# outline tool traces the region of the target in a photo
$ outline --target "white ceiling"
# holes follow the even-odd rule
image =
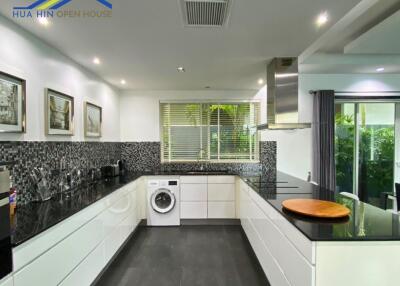
[[[208,85],[213,89],[258,89],[257,80],[261,77],[265,78],[266,62],[273,57],[286,56],[297,56],[321,35],[327,29],[341,18],[361,0],[235,0],[232,6],[231,15],[228,27],[220,29],[202,28],[184,28],[177,0],[110,0],[113,4],[112,17],[107,19],[55,18],[48,27],[40,26],[35,20],[11,18],[12,8],[18,1],[10,0],[1,4],[0,10],[2,14],[57,48],[82,65],[96,73],[112,84],[121,88],[134,89],[201,89]],[[102,9],[96,1],[82,1],[74,0],[63,8],[74,9]],[[329,25],[318,30],[314,23],[317,15],[323,11],[328,11],[330,18]],[[94,56],[98,56],[102,61],[101,66],[96,66],[91,62]],[[186,73],[177,73],[176,66],[185,66]],[[128,82],[123,87],[119,82],[122,77]]]
[[[356,37],[344,45],[341,52],[332,53],[320,51],[311,55],[304,61],[300,64],[300,70],[302,73],[343,74],[375,74],[379,73],[386,74],[400,74],[400,14],[399,5],[388,10],[389,15]],[[371,18],[376,11],[375,6],[365,12],[365,16]],[[377,68],[384,68],[384,72],[378,72]],[[345,27],[348,31],[350,27]],[[324,36],[330,33],[328,31]]]
[[[396,54],[400,55],[400,11],[398,11],[368,31],[363,34],[355,40],[344,47],[344,52],[348,54]]]
[[[338,54],[316,53],[308,58],[308,59],[299,66],[300,72],[304,74],[375,74],[379,73],[386,74],[400,74],[400,55],[386,54]],[[385,68],[384,72],[377,72],[377,68],[381,68],[381,67]]]

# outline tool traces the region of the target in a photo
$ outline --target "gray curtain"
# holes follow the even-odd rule
[[[312,168],[313,180],[320,185],[320,186],[330,190],[335,190],[336,186],[335,158],[334,141],[335,115],[334,94],[334,90],[321,90],[315,92],[313,104],[313,123],[312,127],[313,145],[313,164]]]

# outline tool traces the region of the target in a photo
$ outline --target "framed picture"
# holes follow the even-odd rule
[[[26,81],[22,79],[16,77],[2,72],[0,72],[0,132],[13,133],[22,133],[26,132]]]
[[[86,137],[101,137],[102,113],[102,108],[98,106],[88,102],[84,102],[84,132]]]
[[[54,90],[50,89],[45,89],[45,119],[46,127],[45,125],[47,135],[63,135],[72,136],[74,133],[74,98],[70,96]]]

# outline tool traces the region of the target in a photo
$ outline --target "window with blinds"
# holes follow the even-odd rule
[[[239,103],[160,103],[162,158],[163,162],[184,161],[194,161],[199,160],[228,162],[231,161],[258,161],[258,143],[257,132],[255,127],[258,123],[259,119],[259,103],[253,102],[243,102]]]

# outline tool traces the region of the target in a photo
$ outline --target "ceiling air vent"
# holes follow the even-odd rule
[[[230,3],[233,0],[180,0],[184,19],[185,26],[196,27],[220,27],[224,26],[227,22]]]

